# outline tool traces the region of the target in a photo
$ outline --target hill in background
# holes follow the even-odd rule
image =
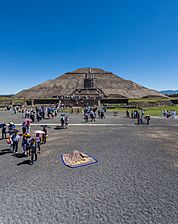
[[[162,90],[164,91],[160,91],[160,93],[168,95],[174,95],[178,94],[178,90]]]

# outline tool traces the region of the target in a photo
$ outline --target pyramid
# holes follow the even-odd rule
[[[131,98],[154,97],[167,97],[163,94],[159,93],[159,92],[145,87],[133,82],[134,81],[126,80],[111,72],[105,71],[101,69],[97,68],[80,68],[72,72],[68,72],[60,76],[55,79],[44,82],[38,85],[26,90],[24,90],[16,94],[16,98],[49,98],[59,96],[74,96],[79,95],[83,96],[88,95],[100,96],[110,98]]]

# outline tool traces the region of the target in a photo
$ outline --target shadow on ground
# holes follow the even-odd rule
[[[3,155],[8,154],[13,152],[9,149],[2,149],[0,152],[0,156]]]
[[[25,160],[17,164],[17,166],[24,165],[31,165],[30,162],[30,160]]]
[[[14,153],[16,154],[11,155],[18,158],[22,158],[25,157],[23,153],[16,153],[18,154]]]

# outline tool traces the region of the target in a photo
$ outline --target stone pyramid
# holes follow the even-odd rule
[[[165,97],[165,95],[160,93],[159,92],[145,87],[133,82],[134,81],[126,80],[110,72],[108,72],[98,68],[80,68],[72,72],[68,72],[60,76],[55,79],[44,82],[38,85],[26,90],[24,90],[16,94],[16,98],[49,98],[59,96],[84,95],[100,95],[109,98],[131,98],[154,97]]]

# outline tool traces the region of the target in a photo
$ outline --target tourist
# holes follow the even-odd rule
[[[43,126],[42,132],[43,130],[44,134],[42,134],[42,144],[46,144],[47,135],[47,131],[46,126]]]
[[[25,134],[23,134],[22,140],[22,144],[21,144],[24,156],[27,156],[27,135]]]
[[[50,108],[47,108],[47,116],[49,120],[50,118]]]
[[[13,131],[15,128],[15,124],[12,122],[10,122],[8,128],[9,132]]]
[[[26,132],[26,124],[25,120],[22,124],[22,133],[25,134]]]
[[[43,106],[42,109],[41,114],[43,119],[45,119],[45,108]]]
[[[169,111],[167,111],[166,118],[170,118],[171,114],[171,112]]]
[[[134,110],[134,119],[136,119],[138,115],[138,111],[136,110]]]
[[[36,162],[37,160],[37,148],[36,150],[37,147],[36,142],[34,138],[33,139],[32,137],[30,146],[31,150],[31,163],[29,164],[33,165],[35,160]]]
[[[25,110],[25,118],[29,118],[30,115],[30,111],[29,110]]]
[[[55,111],[53,107],[51,110],[51,117],[54,118],[55,116]]]
[[[176,116],[176,111],[174,109],[174,115],[173,117],[175,120]]]
[[[137,124],[140,125],[140,115],[141,114],[137,113]]]
[[[22,118],[24,117],[24,109],[21,110]]]
[[[26,125],[26,132],[30,134],[30,122],[31,121],[27,120]]]
[[[15,124],[12,122],[10,122],[8,127],[9,137],[10,137],[13,132],[13,131],[15,128]]]
[[[96,112],[98,108],[96,107],[98,106],[94,106],[93,108],[93,112],[95,113],[96,116]]]
[[[16,109],[17,108],[13,107],[13,113],[16,114]]]
[[[101,115],[100,114],[101,118],[101,119],[105,119],[104,109],[102,108],[100,113]]]
[[[41,118],[40,112],[37,112],[36,114],[36,118],[38,122],[42,119]]]
[[[19,136],[17,131],[15,131],[14,134],[13,133],[11,138],[13,143],[13,152],[18,153],[18,145],[20,137],[21,136]]]
[[[30,151],[31,137],[29,133],[27,133],[26,136],[27,141],[26,142],[26,155],[28,156],[29,155],[30,157],[31,152]]]
[[[101,112],[99,108],[98,111],[98,118],[101,118]]]
[[[61,123],[61,127],[64,128],[65,119],[63,114],[61,114],[61,118],[60,119]]]
[[[84,114],[84,118],[85,122],[88,122],[89,115],[86,111]]]
[[[39,133],[37,133],[35,139],[35,140],[37,144],[38,149],[39,151],[37,152],[41,153],[41,147],[40,146],[41,142],[41,138]]]
[[[126,118],[130,118],[130,114],[128,110],[126,110]]]
[[[171,110],[171,118],[174,119],[176,118],[176,111],[175,110]]]
[[[55,113],[55,117],[57,117],[57,109],[55,109],[54,112]]]
[[[167,115],[167,110],[164,110],[163,113],[163,115],[166,119]]]
[[[149,125],[150,123],[150,116],[148,114],[145,118],[146,120],[146,125]]]
[[[6,139],[6,124],[3,124],[2,129],[2,139]]]
[[[144,112],[144,110],[142,108],[140,114],[141,114],[140,117],[140,124],[143,124]]]
[[[66,129],[67,128],[69,123],[69,118],[66,114],[65,119],[64,123]]]
[[[135,112],[131,111],[131,119],[134,119],[134,113]]]
[[[30,115],[30,119],[31,119],[33,123],[35,119],[35,111],[31,111]]]
[[[90,114],[91,121],[93,121],[94,120],[95,122],[95,114],[91,109]]]

